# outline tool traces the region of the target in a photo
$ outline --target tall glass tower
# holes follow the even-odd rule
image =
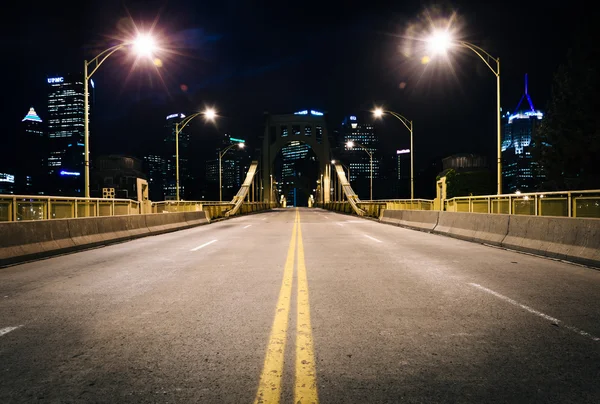
[[[525,78],[525,90],[514,112],[508,113],[503,116],[505,122],[501,148],[503,160],[503,192],[507,193],[522,192],[533,192],[538,184],[543,180],[540,168],[532,153],[532,135],[538,127],[543,117],[543,113],[535,109],[531,98],[528,92],[528,78],[526,73]],[[522,102],[527,99],[526,105]]]
[[[175,113],[167,116],[165,126],[165,135],[163,144],[164,148],[166,168],[166,177],[163,186],[163,192],[167,200],[176,200],[176,148],[175,144],[176,124],[182,121],[187,116],[182,113]],[[186,194],[186,188],[189,188],[191,180],[191,172],[189,168],[189,156],[190,134],[185,128],[179,134],[178,138],[179,160],[179,190],[180,198],[184,198]]]
[[[48,116],[47,120],[48,142],[48,148],[47,165],[49,177],[49,194],[78,196],[84,194],[84,86],[82,74],[69,74],[62,76],[47,77],[48,93]]]
[[[350,149],[347,144],[350,141],[358,142],[373,155],[372,174],[374,180],[380,178],[380,167],[381,157],[378,152],[379,141],[372,123],[364,122],[355,115],[350,115],[345,118],[342,123],[340,140],[342,143],[339,148],[343,151],[343,159],[348,161],[347,165],[350,167],[350,182],[358,181],[355,185],[355,189],[359,195],[369,196],[369,179],[371,175],[371,167],[369,155],[364,151],[362,147],[355,145]]]
[[[44,194],[44,186],[46,182],[47,172],[46,168],[47,150],[45,141],[46,139],[42,120],[38,115],[32,106],[22,121],[23,130],[18,140],[18,152],[22,157],[19,162],[18,166],[16,183],[17,189],[17,193],[25,195],[40,194]]]

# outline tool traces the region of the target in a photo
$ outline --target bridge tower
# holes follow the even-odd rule
[[[313,110],[303,110],[292,114],[274,115],[266,114],[264,135],[262,149],[262,182],[264,187],[263,202],[272,202],[273,188],[272,178],[274,165],[277,154],[287,145],[296,141],[309,145],[319,160],[319,167],[322,178],[321,189],[330,190],[331,176],[330,161],[331,157],[328,131],[326,125],[324,113]],[[330,192],[321,192],[318,202],[330,202]]]

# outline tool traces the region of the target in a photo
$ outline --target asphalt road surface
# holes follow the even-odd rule
[[[214,223],[210,225],[74,253],[0,269],[0,403],[527,403],[600,403],[600,271],[589,268],[319,210],[289,208]]]

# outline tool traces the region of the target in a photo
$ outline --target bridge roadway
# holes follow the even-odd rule
[[[549,403],[600,403],[600,274],[597,270],[315,209],[290,208],[250,215],[182,231],[155,236],[0,269],[0,402],[103,403],[246,403],[258,402],[385,403]]]

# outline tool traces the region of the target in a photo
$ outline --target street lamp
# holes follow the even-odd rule
[[[430,50],[435,54],[445,54],[446,50],[453,46],[460,46],[471,50],[483,61],[496,77],[497,89],[497,178],[497,194],[502,194],[502,173],[501,140],[501,117],[500,94],[500,59],[492,56],[486,51],[480,47],[470,43],[462,41],[457,41],[453,39],[449,32],[445,31],[435,31],[427,40]],[[491,65],[495,61],[495,68]]]
[[[90,197],[89,165],[89,81],[93,75],[104,61],[115,52],[128,46],[132,46],[135,52],[143,56],[151,55],[152,51],[157,48],[153,39],[148,35],[140,34],[135,40],[124,42],[109,48],[100,53],[90,61],[84,59],[84,167],[85,189],[85,197]],[[91,65],[91,72],[88,74],[88,69]]]
[[[372,112],[376,118],[380,118],[386,113],[390,114],[402,122],[403,125],[409,130],[410,134],[410,147],[411,169],[410,173],[411,196],[411,200],[414,199],[414,161],[413,138],[413,121],[409,120],[404,116],[392,111],[384,110],[378,107]]]
[[[175,136],[176,158],[176,200],[180,202],[180,187],[179,164],[179,134],[188,123],[193,119],[203,114],[207,120],[214,121],[217,115],[215,110],[211,108],[208,108],[204,111],[200,111],[186,117],[180,122],[176,122],[175,127]]]
[[[242,143],[235,143],[230,145],[223,150],[219,152],[219,201],[222,202],[222,158],[232,147],[237,146],[241,149],[245,148],[245,143],[241,142]],[[271,177],[271,185],[272,183],[272,175]]]
[[[373,157],[372,152],[371,152],[361,144],[357,142],[351,140],[346,143],[346,144],[348,148],[352,148],[355,144],[362,148],[369,156],[370,160],[370,200],[373,200]]]
[[[342,161],[337,160],[333,159],[335,160],[331,160],[331,164],[335,164],[338,163],[347,170],[347,174],[348,178],[347,179],[349,183],[350,181],[350,168],[341,162]]]

